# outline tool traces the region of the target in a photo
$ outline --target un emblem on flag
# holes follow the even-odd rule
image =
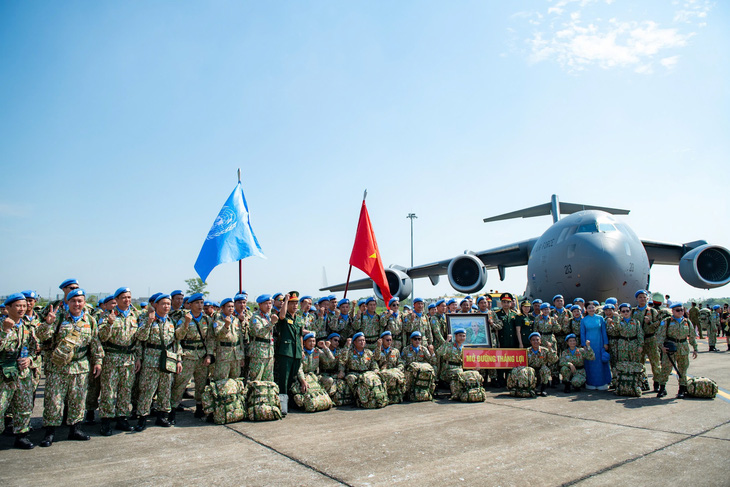
[[[224,206],[221,210],[209,232],[205,240],[212,240],[234,229],[237,223],[237,219],[235,211],[228,206]]]

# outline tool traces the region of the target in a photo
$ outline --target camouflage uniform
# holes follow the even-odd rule
[[[38,339],[43,342],[52,341],[51,351],[57,346],[62,340],[76,330],[79,334],[79,340],[76,345],[73,357],[70,363],[59,366],[48,360],[45,365],[46,383],[44,398],[44,409],[43,418],[44,426],[51,427],[59,426],[62,422],[64,406],[68,405],[67,424],[74,425],[80,422],[84,416],[84,409],[90,372],[89,354],[93,365],[103,365],[104,354],[98,337],[97,322],[85,310],[76,321],[68,312],[58,314],[55,323],[49,324],[44,322],[38,329]]]
[[[150,323],[146,323],[140,327],[136,336],[135,353],[136,360],[142,360],[142,366],[139,377],[139,395],[137,408],[140,416],[149,416],[152,402],[156,392],[158,408],[163,412],[171,411],[170,403],[172,385],[175,374],[160,371],[161,354],[163,349],[179,353],[180,347],[178,340],[176,339],[175,326],[170,318],[161,319],[157,317]],[[162,338],[165,344],[161,342],[160,329],[162,326]]]
[[[176,339],[179,340],[182,351],[182,372],[175,376],[171,399],[173,401],[172,405],[175,406],[181,402],[185,390],[192,377],[195,383],[194,396],[196,404],[202,404],[202,395],[209,376],[209,365],[203,364],[207,355],[212,355],[214,351],[215,337],[214,320],[203,312],[196,320],[195,316],[186,327],[184,318],[177,321],[175,333]]]
[[[571,350],[568,348],[562,352],[560,359],[560,371],[563,381],[570,382],[573,387],[578,388],[583,387],[586,382],[586,374],[584,366],[584,360],[595,360],[595,355],[591,347],[578,348]],[[569,364],[573,364],[575,368],[575,372],[571,371]]]
[[[107,418],[126,417],[131,403],[131,392],[135,378],[135,358],[134,354],[135,336],[138,330],[138,316],[136,311],[130,306],[125,313],[117,308],[118,313],[111,325],[106,316],[99,324],[99,339],[104,350],[105,358],[101,374],[101,384],[100,417]]]
[[[315,374],[320,380],[320,363],[324,362],[323,357],[327,357],[327,361],[333,361],[335,358],[331,351],[325,347],[322,349],[315,347],[310,351],[303,347],[299,371],[297,375],[297,379],[304,379],[305,376],[311,373]]]
[[[579,344],[581,339],[580,334],[580,327],[582,319],[579,319],[571,318],[570,323],[570,332],[576,335],[576,340]]]
[[[230,378],[235,379],[240,377],[241,370],[241,366],[245,359],[244,345],[248,333],[247,326],[234,316],[230,317],[230,325],[226,325],[224,320],[226,316],[219,314],[216,318],[213,329],[215,334],[214,353],[216,360],[212,367],[211,380],[216,381]]]
[[[528,366],[534,369],[538,384],[547,385],[550,383],[551,377],[551,372],[550,367],[558,362],[558,356],[555,351],[541,345],[537,351],[531,347],[527,348],[528,362]]]
[[[37,370],[37,363],[39,359],[36,355],[38,344],[33,328],[27,322],[21,318],[20,323],[15,325],[7,332],[0,327],[0,363],[4,363],[17,361],[23,347],[27,347],[30,364],[27,368],[18,371],[17,379],[11,380],[0,374],[0,419],[8,413],[13,417],[13,431],[16,435],[29,433],[30,425],[30,420],[32,412],[35,388],[34,381],[34,374]]]
[[[618,337],[615,351],[617,363],[624,362],[642,363],[642,349],[644,342],[644,335],[643,328],[640,323],[633,319],[624,320],[620,319],[615,325]]]
[[[249,354],[250,358],[248,379],[252,381],[274,381],[274,347],[273,334],[274,324],[272,321],[271,314],[265,315],[259,311],[251,317]]]
[[[33,402],[35,402],[36,394],[41,379],[42,361],[42,354],[37,352],[38,348],[31,350],[29,349],[29,354],[33,356],[33,359],[30,367],[32,375],[33,389]],[[40,317],[36,312],[32,316],[27,314],[23,317],[23,321],[32,331],[35,338],[38,327],[41,324]]]
[[[676,344],[677,350],[674,354],[674,358],[679,374],[679,386],[687,386],[687,372],[689,365],[689,344],[691,344],[695,353],[697,350],[697,344],[693,327],[690,321],[683,317],[680,321],[670,318],[661,322],[656,334],[657,342],[662,344],[666,341],[670,341]],[[661,368],[658,381],[663,387],[667,382],[672,369],[672,365],[670,361],[667,353],[662,353],[662,357]]]
[[[355,388],[357,384],[357,378],[364,372],[369,371],[379,371],[378,363],[373,358],[373,352],[366,348],[361,352],[357,352],[354,348],[348,352],[346,357],[339,365],[341,373],[346,373],[345,379],[354,396],[356,393]]]
[[[435,313],[430,319],[430,324],[434,343],[433,344],[437,350],[444,344],[449,333],[448,326],[445,314]]]
[[[340,363],[347,357],[347,350],[340,348],[336,348],[329,353],[320,356],[320,374],[321,372],[320,383],[323,388],[330,396],[336,404],[341,404],[345,398],[340,396],[349,395],[349,390],[344,379],[337,378],[340,367]]]
[[[707,330],[709,331],[711,312],[708,308],[701,308],[699,311],[699,316],[700,330]]]
[[[444,342],[436,351],[436,355],[439,360],[439,368],[438,366],[440,380],[449,383],[458,379],[458,374],[463,371],[463,361],[462,348],[451,342]]]
[[[341,337],[342,343],[353,334],[352,329],[353,318],[349,314],[335,313],[331,313],[327,315],[326,333],[325,337],[332,333],[338,333]]]
[[[558,347],[556,351],[560,353],[568,348],[565,342],[565,338],[568,334],[573,333],[571,323],[572,318],[571,314],[566,308],[562,308],[560,313],[556,309],[551,311],[551,315],[558,326],[558,330],[554,332],[555,339]],[[578,337],[577,333],[575,337]]]
[[[389,404],[393,404],[402,402],[405,391],[405,383],[404,366],[400,356],[400,352],[396,347],[392,346],[385,350],[379,345],[375,350],[373,358],[377,363],[380,370],[379,374],[389,396]]]
[[[381,321],[380,328],[384,331],[390,331],[393,339],[391,347],[401,351],[402,347],[402,332],[403,328],[402,315],[400,312],[386,312],[381,317]]]
[[[610,359],[610,363],[612,379],[612,383],[615,383],[618,376],[616,370],[616,366],[618,362],[618,350],[620,331],[619,321],[622,320],[620,316],[615,314],[610,318],[604,316],[606,323],[606,329],[608,340]]]
[[[660,343],[655,335],[661,323],[658,311],[647,306],[643,309],[636,308],[632,308],[631,317],[638,323],[642,324],[644,335],[644,342],[642,350],[643,355],[641,361],[643,365],[647,356],[649,359],[654,380],[658,382],[661,368],[659,350]],[[651,313],[651,319],[649,323],[645,323],[644,320],[646,313]]]
[[[419,362],[426,363],[432,366],[434,369],[438,367],[438,362],[436,354],[432,355],[426,347],[422,345],[416,350],[411,344],[402,351],[401,356],[406,371],[405,375],[406,383],[406,391],[410,394],[412,393],[412,389],[415,378],[408,370],[408,366],[415,362]],[[435,380],[432,388],[433,390],[435,387]]]
[[[546,317],[542,314],[536,318],[533,324],[533,330],[539,332],[541,335],[541,345],[546,348],[549,342],[552,346],[552,350],[557,354],[559,354],[561,349],[555,337],[554,333],[561,332],[561,326],[555,318],[549,315]],[[550,366],[552,377],[557,379],[559,376],[560,368],[557,362]]]
[[[416,312],[412,312],[404,319],[403,326],[403,336],[402,340],[403,344],[410,344],[410,335],[415,331],[419,331],[422,335],[422,347],[428,347],[428,345],[433,344],[433,336],[431,326],[429,325],[428,316],[425,312],[419,316]]]
[[[720,329],[720,315],[717,311],[713,311],[710,319],[710,323],[708,327],[708,344],[710,348],[714,350],[716,346],[717,336]]]
[[[363,332],[366,342],[366,348],[371,351],[375,350],[377,346],[377,341],[380,337],[382,330],[380,317],[376,312],[373,316],[365,312],[359,318],[355,318],[352,323],[352,328],[354,333]]]

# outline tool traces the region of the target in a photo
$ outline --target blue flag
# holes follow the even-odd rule
[[[250,223],[249,212],[241,185],[240,180],[223,206],[213,224],[206,238],[194,267],[201,279],[205,281],[213,269],[221,263],[234,262],[252,256],[266,258],[257,240]]]

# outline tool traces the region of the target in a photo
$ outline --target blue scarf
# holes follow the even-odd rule
[[[163,316],[161,316],[155,312],[156,320],[158,320],[164,324],[165,324],[167,319],[167,315]]]
[[[129,307],[125,310],[121,310],[117,305],[116,307],[117,311],[123,316],[126,318],[129,314],[131,309],[131,307]]]
[[[411,346],[411,347],[416,354],[420,353],[420,346],[416,347]]]
[[[413,314],[415,314],[415,315],[419,317],[417,318],[421,318],[422,314],[423,313],[419,313],[414,311]]]
[[[307,352],[307,355],[311,355],[313,353],[314,349],[313,347],[311,350],[309,350],[305,348],[303,349],[306,354]]]
[[[77,317],[74,316],[69,313],[69,315],[71,318],[73,322],[73,324],[75,324],[84,317],[85,311],[81,311],[83,312]]]
[[[386,348],[388,349],[383,349],[382,352],[383,354],[387,355],[391,349],[391,347]]]

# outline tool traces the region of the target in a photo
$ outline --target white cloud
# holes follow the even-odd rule
[[[679,56],[675,55],[670,57],[663,58],[660,60],[660,64],[666,68],[668,69],[672,68],[677,64]]]

